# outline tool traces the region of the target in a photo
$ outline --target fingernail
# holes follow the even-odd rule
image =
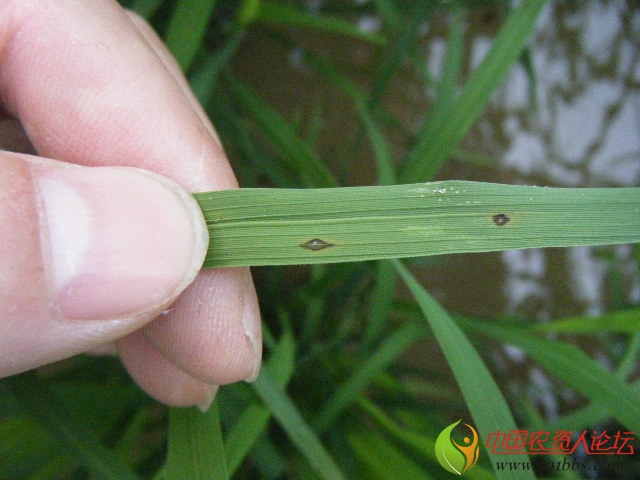
[[[44,168],[35,172],[36,184],[40,195],[43,213],[43,253],[50,268],[53,288],[57,295],[60,310],[66,318],[104,320],[152,313],[170,303],[196,276],[203,262],[208,240],[208,233],[200,210],[193,197],[172,181],[147,171],[124,167],[79,167],[75,168]]]
[[[262,360],[262,346],[261,319],[257,297],[248,269],[243,276],[243,283],[245,284],[242,289],[243,293],[243,307],[242,318],[243,330],[251,345],[253,350],[255,363],[252,372],[244,381],[253,382],[258,378]]]
[[[198,404],[197,407],[200,411],[204,413],[208,411],[214,400],[217,393],[219,387],[216,385],[212,385],[210,389],[205,393],[205,397],[202,403]]]

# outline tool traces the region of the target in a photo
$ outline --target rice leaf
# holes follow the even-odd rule
[[[14,417],[0,419],[0,464],[3,468],[0,472],[0,479],[4,480],[33,477],[42,471],[50,471],[50,465],[58,465],[58,472],[65,470],[72,470],[77,467],[78,463],[66,450],[51,439],[35,419],[20,412]],[[10,396],[3,391],[5,399]]]
[[[250,265],[309,264],[396,258],[451,253],[494,251],[507,249],[626,243],[640,241],[640,188],[544,188],[457,181],[446,181],[424,184],[328,189],[240,189],[196,194],[209,228],[211,241],[204,267]]]
[[[422,338],[426,333],[426,328],[421,323],[407,323],[392,334],[374,351],[370,354],[364,362],[355,369],[349,379],[337,389],[331,397],[324,404],[325,406],[314,423],[317,430],[321,432],[326,431],[351,404],[355,402],[369,383],[395,360],[410,346]]]
[[[428,120],[429,124],[406,159],[405,167],[400,177],[403,183],[429,180],[453,153],[482,112],[496,89],[502,82],[509,70],[521,54],[534,28],[539,15],[548,0],[523,0],[509,16],[495,39],[491,48],[481,63],[473,72],[460,93],[447,111],[441,109],[438,116]]]
[[[265,431],[271,415],[268,409],[263,404],[253,403],[244,410],[228,433],[225,439],[225,447],[229,472],[233,474],[257,440]],[[282,386],[286,385],[295,368],[295,344],[292,333],[287,328],[263,368],[269,371],[277,382]]]
[[[222,135],[228,138],[233,138],[239,150],[235,170],[242,183],[251,184],[256,184],[256,176],[261,175],[268,179],[271,185],[282,187],[304,186],[298,173],[291,170],[278,158],[264,150],[255,134],[247,128],[245,117],[238,114],[237,109],[231,104],[231,99],[224,95],[216,96],[215,101],[209,102],[209,108],[215,118],[216,129]]]
[[[606,313],[598,317],[582,317],[568,318],[534,325],[529,328],[536,332],[551,332],[567,334],[592,334],[604,332],[631,333],[640,331],[640,308],[626,310]]]
[[[450,117],[456,108],[455,100],[459,87],[460,78],[464,65],[464,37],[467,13],[465,9],[455,8],[451,16],[451,27],[448,38],[445,54],[442,63],[442,73],[435,86],[435,100],[429,110],[429,114],[418,136],[418,148],[422,142],[432,142],[434,135],[438,135],[438,130]],[[434,173],[437,169],[437,164],[426,157],[423,157],[422,163],[428,163]],[[421,179],[427,180],[434,176],[430,173]],[[422,154],[420,151],[413,151],[410,155]]]
[[[165,36],[165,41],[169,49],[173,54],[183,70],[188,71],[196,56],[205,36],[208,23],[214,11],[215,4],[215,0],[179,0],[176,6]]]
[[[378,183],[381,185],[388,185],[396,183],[391,148],[371,113],[369,103],[366,99],[366,97],[357,84],[342,74],[327,61],[314,55],[306,55],[307,62],[326,78],[329,80],[351,99],[355,106],[361,119],[364,128],[370,140],[374,155],[373,157],[378,169]]]
[[[308,145],[297,133],[291,124],[258,97],[251,88],[245,85],[238,79],[230,74],[227,74],[229,81],[227,82],[236,99],[252,116],[260,127],[272,146],[276,149],[282,161],[293,171],[298,173],[307,187],[336,187],[337,183],[331,174],[319,160]]]
[[[429,294],[399,261],[394,260],[395,267],[416,300],[435,336],[452,371],[476,425],[479,431],[480,438],[486,438],[489,434],[498,430],[505,431],[518,429],[509,408],[497,385],[477,352],[453,319],[447,313]],[[507,472],[495,469],[497,479],[535,479],[535,475],[529,471]],[[521,461],[528,461],[527,455],[523,455]]]
[[[101,444],[92,432],[88,430],[84,424],[76,419],[72,411],[67,408],[45,384],[32,373],[26,373],[3,380],[12,395],[17,398],[24,411],[38,421],[40,426],[48,432],[60,445],[64,447],[73,458],[84,466],[97,478],[108,480],[139,480],[140,477],[113,452]]]
[[[291,6],[272,2],[263,1],[261,2],[248,2],[252,8],[244,8],[237,20],[242,24],[246,24],[254,22],[263,23],[272,25],[292,27],[323,31],[331,34],[344,35],[359,40],[379,45],[383,45],[387,42],[383,36],[365,31],[350,23],[340,19],[305,12]]]
[[[392,81],[402,69],[402,65],[415,49],[418,44],[421,33],[421,25],[430,18],[431,13],[436,6],[434,2],[420,2],[410,2],[408,18],[403,18],[403,23],[399,24],[395,40],[387,48],[382,51],[382,59],[377,66],[372,76],[373,80],[369,102],[369,107],[375,109],[379,106]]]
[[[169,432],[168,436],[169,446],[167,458],[162,477],[165,480],[223,480],[229,478],[218,413],[217,403],[215,402],[205,414],[196,408],[169,408]]]
[[[607,409],[598,403],[591,403],[586,406],[548,422],[544,429],[552,431],[562,428],[566,430],[571,430],[575,431],[590,425],[601,424],[608,420],[610,414]],[[636,333],[632,337],[622,359],[613,373],[616,376],[623,381],[628,378],[636,370],[640,353],[640,333]],[[636,381],[632,383],[632,387],[640,396],[640,382]]]
[[[161,6],[162,0],[135,0],[130,8],[140,15],[148,20],[158,9]]]
[[[318,475],[321,478],[329,480],[339,480],[345,478],[334,460],[325,449],[320,440],[312,429],[304,420],[297,407],[289,397],[284,390],[267,370],[263,370],[252,386],[255,391],[284,430],[292,442]]]
[[[449,34],[445,53],[442,66],[442,74],[436,86],[435,102],[429,111],[429,117],[424,127],[426,131],[421,135],[425,138],[431,136],[434,130],[433,126],[451,113],[455,101],[461,74],[464,66],[464,44],[465,40],[464,36],[468,12],[461,8],[455,8],[452,13],[451,20],[451,28]]]
[[[520,347],[533,359],[549,372],[591,401],[600,405],[612,416],[627,427],[636,431],[640,430],[640,419],[638,415],[640,403],[640,393],[636,391],[621,378],[605,368],[578,348],[570,344],[553,339],[546,339],[517,327],[506,327],[499,325],[474,322],[464,323],[480,333],[496,338],[502,342]]]
[[[391,442],[374,431],[361,429],[357,432],[348,432],[348,441],[356,454],[356,458],[367,466],[367,478],[384,480],[413,479],[429,480],[434,478],[423,468]]]
[[[191,71],[189,78],[189,83],[192,90],[201,104],[206,107],[210,105],[214,98],[213,94],[221,73],[236,52],[244,36],[243,30],[235,30],[229,37],[223,46],[219,48],[216,52],[209,55]],[[216,98],[216,104],[220,99]]]
[[[392,309],[397,283],[397,275],[392,264],[387,261],[379,261],[376,266],[375,275],[375,284],[370,311],[363,335],[362,348],[369,351],[379,342],[387,326]]]
[[[412,431],[400,425],[391,418],[381,409],[372,403],[365,399],[361,399],[359,404],[375,421],[380,426],[390,435],[397,440],[425,457],[436,464],[437,460],[435,451],[436,439],[428,437],[415,431]],[[476,465],[471,469],[464,473],[465,478],[472,480],[494,480],[493,474],[480,465]]]
[[[245,409],[234,425],[228,436],[225,440],[225,444],[227,463],[230,474],[233,475],[239,467],[244,459],[255,443],[260,435],[264,434],[266,428],[269,422],[271,416],[269,410],[262,405],[256,404],[252,404]]]

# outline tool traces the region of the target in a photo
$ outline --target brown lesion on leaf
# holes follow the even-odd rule
[[[318,238],[313,239],[299,245],[301,248],[312,251],[317,251],[325,249],[334,246],[330,243]]]
[[[510,217],[505,214],[501,213],[492,216],[492,219],[495,225],[499,226],[503,226],[509,222],[511,220]]]

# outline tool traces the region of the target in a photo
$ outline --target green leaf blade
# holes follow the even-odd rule
[[[417,323],[408,323],[394,332],[374,351],[370,353],[365,361],[355,369],[352,375],[339,387],[325,404],[325,408],[320,413],[315,422],[316,428],[321,432],[328,430],[339,417],[361,394],[369,383],[413,344],[421,339],[427,333],[424,325]]]
[[[509,249],[629,243],[640,241],[640,189],[634,188],[544,188],[457,181],[444,181],[424,184],[324,189],[242,189],[196,194],[209,228],[211,240],[204,267],[251,265],[309,264],[409,257],[453,253],[496,251]]]
[[[265,2],[261,2],[258,8],[254,8],[249,11],[244,12],[240,19],[240,23],[259,22],[274,25],[294,27],[308,29],[323,31],[332,34],[348,36],[355,39],[377,45],[385,45],[386,39],[380,35],[367,32],[350,23],[337,18],[329,17],[325,15],[317,15],[305,12],[291,6],[275,3]]]
[[[216,1],[214,0],[180,0],[177,4],[169,25],[165,40],[168,47],[175,57],[183,70],[186,71],[190,68],[204,39],[208,22],[213,13]]]
[[[394,261],[395,267],[416,300],[434,334],[451,368],[480,434],[480,438],[486,438],[489,434],[498,430],[506,431],[518,429],[509,408],[496,383],[479,355],[456,323],[447,313],[428,293],[399,261]],[[496,479],[520,479],[535,480],[535,475],[529,471],[507,472],[495,470]],[[522,461],[528,462],[527,455],[522,455]]]
[[[514,327],[508,328],[498,325],[483,325],[478,330],[503,342],[520,347],[545,369],[591,401],[601,405],[608,413],[630,429],[640,430],[640,420],[638,416],[640,401],[640,394],[618,376],[607,370],[577,347],[564,342],[542,338],[523,329]]]
[[[290,123],[281,115],[264,102],[253,90],[231,74],[227,73],[228,84],[238,102],[255,120],[264,134],[275,148],[282,162],[293,171],[299,174],[305,186],[312,187],[337,187],[337,183],[330,172],[318,158],[309,146],[298,134]]]
[[[194,408],[169,408],[169,451],[162,478],[166,480],[179,480],[183,479],[198,480],[224,480],[229,478],[219,419],[217,406],[215,402],[205,414]]]
[[[85,467],[97,478],[108,480],[141,480],[138,475],[111,450],[104,446],[86,426],[76,418],[63,402],[58,399],[54,392],[47,387],[44,382],[37,378],[32,372],[10,377],[3,381],[8,387],[10,394],[17,398],[24,411],[38,421],[40,425],[68,451],[69,456]]]
[[[305,421],[292,401],[267,370],[263,370],[258,378],[252,385],[255,391],[285,431],[293,443],[321,478],[329,480],[340,480],[345,478],[336,463],[326,450],[315,433]]]
[[[479,66],[474,71],[458,97],[452,101],[448,109],[439,109],[438,115],[429,119],[413,150],[409,154],[401,176],[402,181],[407,183],[431,179],[444,163],[453,153],[482,112],[496,89],[502,82],[509,70],[521,54],[534,28],[541,11],[548,0],[524,0],[510,15],[495,39],[491,48]]]

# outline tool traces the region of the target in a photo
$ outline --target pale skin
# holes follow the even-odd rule
[[[260,316],[255,292],[248,268],[199,270],[209,241],[202,216],[189,192],[237,188],[237,183],[215,131],[190,90],[174,60],[149,25],[111,0],[3,0],[0,4],[0,142],[0,240],[0,377],[11,375],[87,351],[116,351],[135,381],[154,398],[169,405],[208,407],[219,385],[257,376],[261,355]]]

